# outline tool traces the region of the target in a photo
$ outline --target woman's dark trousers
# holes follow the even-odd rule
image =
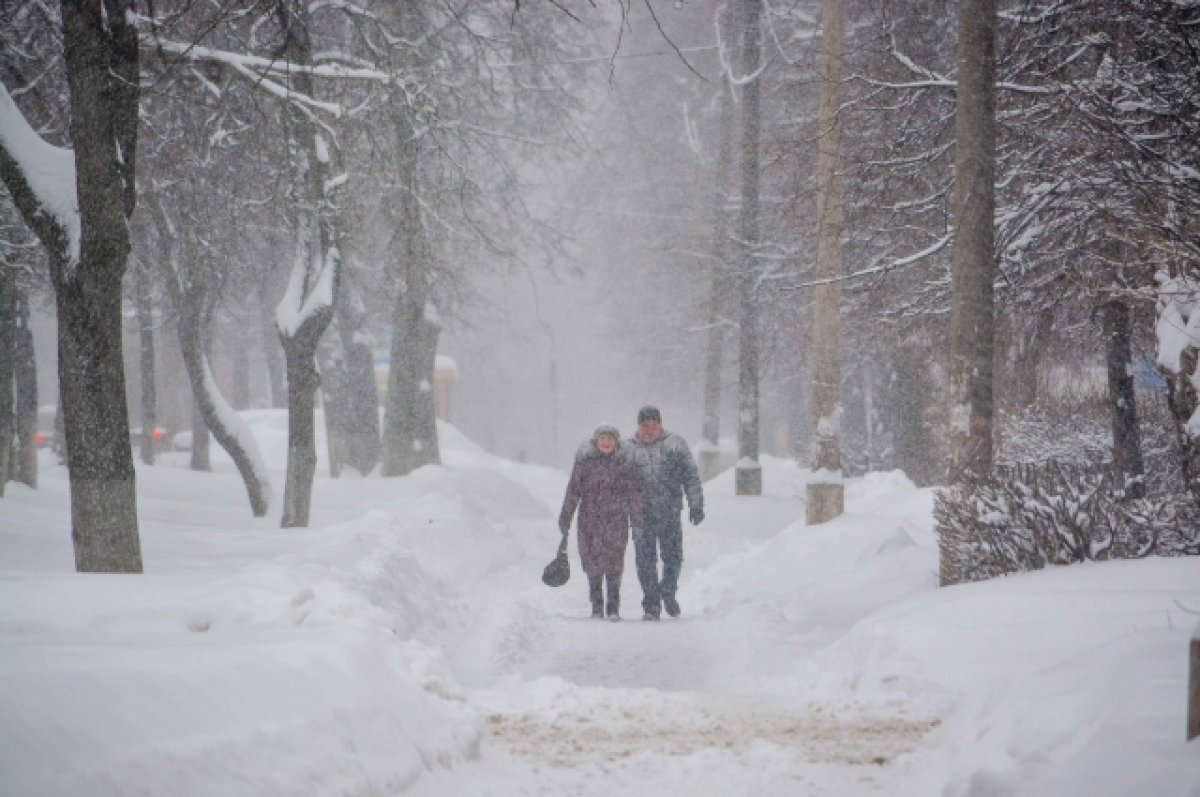
[[[589,591],[593,616],[602,617],[606,612],[609,617],[619,616],[621,572],[595,575],[588,575]],[[607,580],[607,602],[604,598],[603,584]]]

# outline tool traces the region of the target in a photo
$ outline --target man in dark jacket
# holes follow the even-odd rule
[[[633,534],[638,577],[643,593],[644,620],[658,620],[663,607],[672,618],[680,615],[680,608],[675,596],[682,564],[682,531],[680,515],[686,493],[690,521],[696,526],[704,520],[702,487],[694,459],[685,439],[663,430],[659,408],[648,405],[639,410],[637,431],[629,443],[629,452],[638,472],[643,502],[643,526]],[[661,580],[658,571],[660,550],[662,561]]]

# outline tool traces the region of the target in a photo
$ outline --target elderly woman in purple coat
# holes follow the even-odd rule
[[[642,526],[642,503],[636,468],[623,451],[618,431],[612,426],[602,426],[578,449],[559,519],[560,530],[565,536],[578,507],[578,546],[582,567],[588,578],[593,618],[619,620],[620,586],[630,529]],[[603,591],[603,583],[607,581],[607,601]]]

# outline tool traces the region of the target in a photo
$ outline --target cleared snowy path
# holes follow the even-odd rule
[[[791,636],[778,606],[758,603],[712,572],[803,517],[800,474],[776,474],[763,498],[737,498],[720,479],[708,486],[708,518],[703,526],[685,528],[685,562],[680,594],[685,616],[653,623],[640,620],[640,590],[629,549],[623,590],[623,621],[592,621],[572,541],[572,580],[560,590],[544,588],[526,562],[491,576],[470,590],[475,621],[447,651],[458,676],[473,687],[468,700],[486,713],[491,739],[480,761],[421,780],[416,794],[520,794],[863,795],[889,792],[912,775],[898,756],[914,749],[936,721],[853,707],[837,711],[774,692],[760,674],[789,669],[811,647]],[[531,557],[554,547],[552,523],[522,525],[513,536],[530,543]],[[767,652],[754,666],[746,659],[757,652]]]

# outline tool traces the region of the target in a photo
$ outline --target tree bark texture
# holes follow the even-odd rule
[[[953,249],[951,328],[950,398],[951,480],[956,481],[969,471],[990,472],[992,458],[994,310],[993,298],[996,269],[994,250],[995,100],[995,58],[996,0],[963,0],[959,5],[958,79],[956,102],[956,141],[954,207],[955,238]]]
[[[28,298],[18,287],[16,294],[15,326],[12,330],[12,351],[15,394],[14,421],[13,479],[35,489],[38,484],[38,458],[37,447],[38,401],[37,372]]]
[[[432,389],[438,327],[435,319],[429,318],[428,265],[429,252],[418,200],[420,143],[406,111],[400,110],[396,124],[401,192],[399,198],[399,228],[397,232],[397,293],[393,310],[387,399],[385,412],[382,474],[387,477],[404,475],[423,465],[440,462],[436,428],[435,403]]]
[[[709,300],[703,402],[702,445],[699,452],[699,468],[701,480],[706,481],[717,474],[720,457],[719,445],[721,384],[725,334],[722,312],[723,299],[728,289],[728,229],[725,202],[725,193],[732,167],[733,115],[728,89],[722,85],[719,116],[719,135],[713,209],[712,267],[710,271],[711,291]]]
[[[393,313],[393,338],[390,353],[387,406],[385,412],[385,442],[382,474],[388,477],[404,475],[421,466],[441,462],[436,427],[436,405],[432,385],[439,326],[426,317],[424,291],[419,291],[420,296],[401,297]]]
[[[141,404],[141,426],[140,455],[143,462],[148,465],[154,465],[156,453],[156,442],[153,436],[157,423],[157,404],[154,338],[153,302],[148,269],[142,268],[137,273],[136,296],[136,311],[139,331]]]
[[[218,405],[222,400],[211,377],[204,342],[205,311],[208,289],[191,263],[180,262],[181,258],[194,257],[195,249],[184,244],[191,233],[172,224],[165,209],[160,205],[152,213],[159,232],[160,256],[164,258],[164,281],[177,317],[176,327],[181,355],[191,391],[193,404],[193,449],[198,431],[206,435],[210,432],[233,461],[246,488],[253,515],[259,518],[267,513],[269,501],[269,484],[264,473],[259,473],[251,456],[233,430],[228,429],[222,420]]]
[[[844,507],[841,458],[841,394],[840,321],[841,301],[840,278],[843,273],[844,192],[840,173],[841,122],[840,115],[843,94],[845,9],[842,0],[825,0],[822,18],[822,77],[817,140],[817,245],[813,310],[812,416],[814,420],[813,470],[824,475],[807,486],[806,518],[809,525],[824,523],[842,514]]]
[[[295,180],[297,220],[296,272],[303,277],[297,306],[285,308],[288,313],[300,314],[305,300],[318,288],[325,269],[332,269],[332,301],[296,319],[295,325],[279,325],[286,366],[289,419],[289,450],[281,524],[284,528],[308,526],[316,461],[315,430],[315,394],[320,384],[315,355],[320,339],[332,321],[337,298],[341,258],[334,221],[334,211],[329,196],[330,154],[334,144],[320,136],[310,112],[290,102],[286,105],[291,138],[289,145]],[[311,65],[312,49],[308,27],[307,4],[296,0],[288,0],[277,7],[284,33],[286,56],[292,64]],[[288,79],[292,88],[308,97],[315,97],[311,75],[299,70]]]
[[[759,387],[759,324],[756,291],[757,268],[755,258],[759,234],[759,201],[760,77],[761,51],[760,30],[761,0],[741,0],[743,73],[750,80],[743,86],[741,151],[740,270],[738,277],[738,294],[740,309],[739,342],[739,459],[735,471],[735,492],[739,495],[762,495],[762,478],[759,462],[760,428]]]
[[[267,298],[268,292],[266,285],[259,287],[259,305],[262,309],[262,316],[260,320],[261,345],[266,365],[270,393],[269,400],[271,408],[281,409],[287,407],[286,366],[270,303]]]
[[[1119,473],[1126,498],[1145,498],[1146,491],[1133,368],[1131,343],[1133,330],[1130,308],[1126,302],[1115,298],[1102,307],[1104,336],[1106,341],[1108,394],[1112,418],[1113,444],[1113,463]]]
[[[1160,367],[1160,372],[1166,381],[1168,406],[1175,423],[1180,449],[1180,465],[1184,480],[1196,501],[1200,504],[1200,437],[1190,432],[1189,421],[1200,403],[1200,397],[1191,377],[1199,368],[1200,349],[1190,347],[1181,352],[1179,372]]]
[[[1038,369],[1045,351],[1050,341],[1054,326],[1054,313],[1049,311],[1039,313],[1032,323],[1032,328],[1027,334],[1015,329],[1011,335],[1017,339],[1013,342],[1012,373],[1011,384],[1006,392],[1008,405],[1015,409],[1025,409],[1037,403],[1040,389]]]
[[[15,443],[14,354],[16,323],[16,287],[10,275],[9,268],[0,268],[0,498],[4,497],[6,484],[10,479],[10,467],[12,463]]]
[[[110,0],[106,3],[63,0],[62,14],[81,231],[79,264],[69,263],[63,250],[50,256],[59,322],[59,374],[72,505],[72,535],[78,572],[142,572],[142,563],[137,519],[135,478],[129,432],[122,351],[121,285],[130,249],[128,219],[134,208],[139,76],[137,32],[125,16],[132,9],[129,0]]]
[[[208,413],[202,406],[202,402],[208,399],[208,385],[203,381],[206,367],[211,367],[212,357],[211,334],[212,300],[211,290],[203,268],[198,263],[199,248],[196,244],[194,232],[186,227],[180,231],[185,254],[184,272],[189,275],[189,283],[182,293],[182,301],[179,311],[181,317],[179,327],[180,333],[187,336],[189,347],[194,347],[202,357],[197,373],[201,376],[201,392],[205,394],[204,399],[197,395],[194,381],[191,419],[192,437],[189,455],[189,466],[192,471],[211,472],[211,448],[212,436],[209,418],[217,425],[221,425],[215,413]]]
[[[121,285],[130,249],[128,219],[134,208],[139,79],[137,33],[128,21],[129,0],[109,0],[105,3],[64,0],[62,7],[64,57],[67,75],[80,230],[79,251],[74,253],[64,224],[46,211],[11,155],[0,147],[0,174],[20,213],[47,249],[58,314],[58,362],[63,434],[70,484],[73,544],[76,568],[79,572],[142,572],[136,509],[136,494],[121,348]]]
[[[345,464],[362,474],[370,473],[379,462],[381,447],[378,407],[378,393],[375,381],[373,350],[361,331],[366,318],[365,309],[352,283],[346,280],[341,287],[334,323],[336,335],[327,336],[321,361],[322,384],[331,476],[337,477]]]
[[[313,354],[316,344],[298,336],[283,339],[288,378],[288,421],[289,444],[285,490],[281,524],[283,528],[306,527],[309,522],[311,502],[311,489],[317,462],[315,439],[315,395],[320,382]]]

